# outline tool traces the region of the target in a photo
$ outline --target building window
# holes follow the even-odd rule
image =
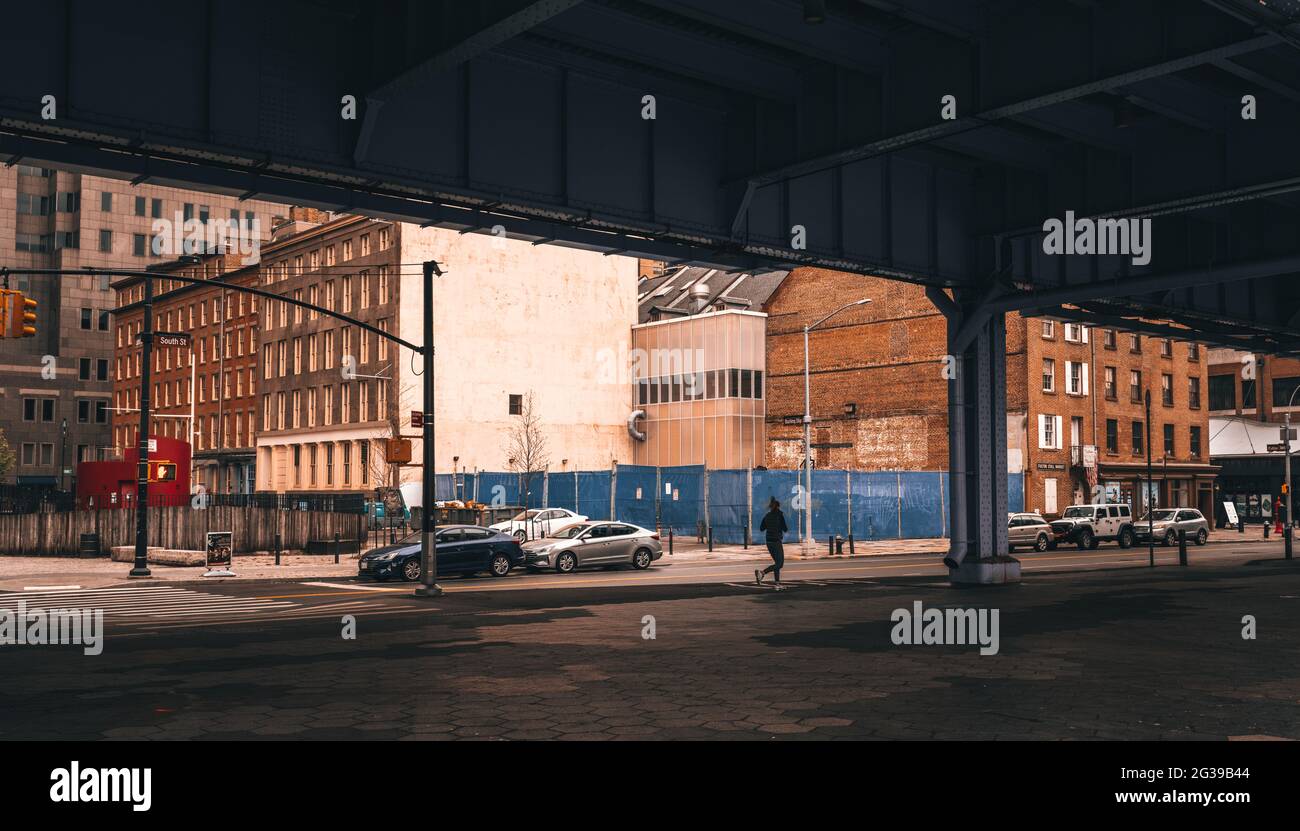
[[[1170,424],[1163,424],[1163,436],[1164,452],[1166,456],[1173,457],[1175,454],[1175,434],[1174,425]]]
[[[1143,400],[1142,391],[1142,376],[1141,371],[1135,370],[1130,370],[1130,389],[1132,402],[1140,402]]]
[[[1041,335],[1043,339],[1049,340],[1054,339],[1054,330],[1055,322],[1051,320],[1043,320],[1042,322]]]
[[[1103,332],[1103,342],[1104,348],[1111,350],[1116,349],[1116,332],[1112,329],[1105,329]]]
[[[1209,408],[1213,411],[1235,411],[1236,405],[1236,392],[1235,375],[1231,374],[1211,375],[1209,379]]]
[[[1173,376],[1169,374],[1162,374],[1161,379],[1161,385],[1162,405],[1172,407],[1174,402],[1173,395]]]
[[[1188,346],[1188,357],[1189,361],[1199,361],[1200,352],[1198,343],[1190,343]]]
[[[1273,408],[1285,408],[1289,406],[1295,406],[1300,400],[1300,394],[1295,393],[1300,386],[1300,377],[1274,377],[1272,381]]]
[[[1115,367],[1104,367],[1104,392],[1107,399],[1113,401],[1117,399],[1117,371]]]
[[[1131,445],[1133,455],[1138,456],[1144,455],[1144,424],[1140,421],[1132,421],[1131,426]]]
[[[92,329],[93,314],[91,309],[87,308],[81,308],[80,313],[80,329],[88,331]]]
[[[1118,421],[1114,419],[1108,419],[1106,422],[1106,449],[1109,454],[1118,454]]]
[[[1161,339],[1161,348],[1160,353],[1162,357],[1172,357],[1172,340],[1168,338]]]
[[[1046,414],[1039,414],[1039,449],[1061,449],[1061,416]]]
[[[1130,339],[1130,352],[1136,354],[1141,353],[1142,349],[1141,335],[1134,333],[1130,333],[1129,337]]]
[[[1086,395],[1088,391],[1087,378],[1087,364],[1078,362],[1072,362],[1066,361],[1067,373],[1067,395]]]
[[[522,395],[510,394],[509,397],[508,409],[509,415],[522,415]]]
[[[1201,427],[1197,426],[1190,426],[1189,450],[1191,457],[1198,458],[1201,456]]]
[[[1086,328],[1080,324],[1070,323],[1066,323],[1064,328],[1065,340],[1072,343],[1079,343],[1086,342]]]
[[[1055,364],[1054,359],[1044,357],[1042,369],[1042,390],[1045,392],[1054,392],[1055,388],[1054,381],[1054,372]]]
[[[146,239],[145,235],[139,234],[133,234],[133,256],[146,256]]]
[[[1195,409],[1200,409],[1201,404],[1200,393],[1200,381],[1199,377],[1189,377],[1189,392],[1188,403],[1190,408]]]

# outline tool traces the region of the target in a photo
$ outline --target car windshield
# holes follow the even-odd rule
[[[1150,516],[1144,516],[1141,521],[1171,521],[1175,519],[1176,511],[1172,510],[1158,510],[1151,512]]]
[[[526,519],[535,519],[539,513],[536,509],[527,511],[521,512],[513,517],[511,521],[523,521]]]
[[[1090,507],[1069,507],[1063,514],[1064,518],[1091,518],[1093,515],[1093,509]]]
[[[558,539],[571,539],[575,538],[584,531],[591,527],[589,524],[577,524],[565,528],[552,534],[551,537]]]

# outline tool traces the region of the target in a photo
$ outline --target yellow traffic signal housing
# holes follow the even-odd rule
[[[3,324],[0,328],[3,336],[13,338],[36,336],[37,313],[37,302],[24,296],[22,292],[14,290],[6,290],[0,300],[0,305],[4,305]]]

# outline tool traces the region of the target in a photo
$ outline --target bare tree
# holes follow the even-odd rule
[[[15,462],[15,456],[2,428],[0,430],[0,476],[6,474],[13,466]]]
[[[507,449],[509,469],[519,474],[524,507],[527,508],[533,480],[548,467],[550,461],[546,437],[542,429],[541,418],[536,405],[534,393],[530,391],[523,396],[519,415],[509,429]]]

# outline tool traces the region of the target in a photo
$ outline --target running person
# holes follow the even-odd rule
[[[761,585],[763,576],[769,573],[773,573],[776,590],[781,590],[780,573],[784,561],[783,536],[789,529],[780,508],[780,503],[774,497],[769,504],[769,510],[760,523],[760,530],[764,531],[768,551],[773,560],[773,564],[762,570],[755,570],[755,577],[756,583]]]

